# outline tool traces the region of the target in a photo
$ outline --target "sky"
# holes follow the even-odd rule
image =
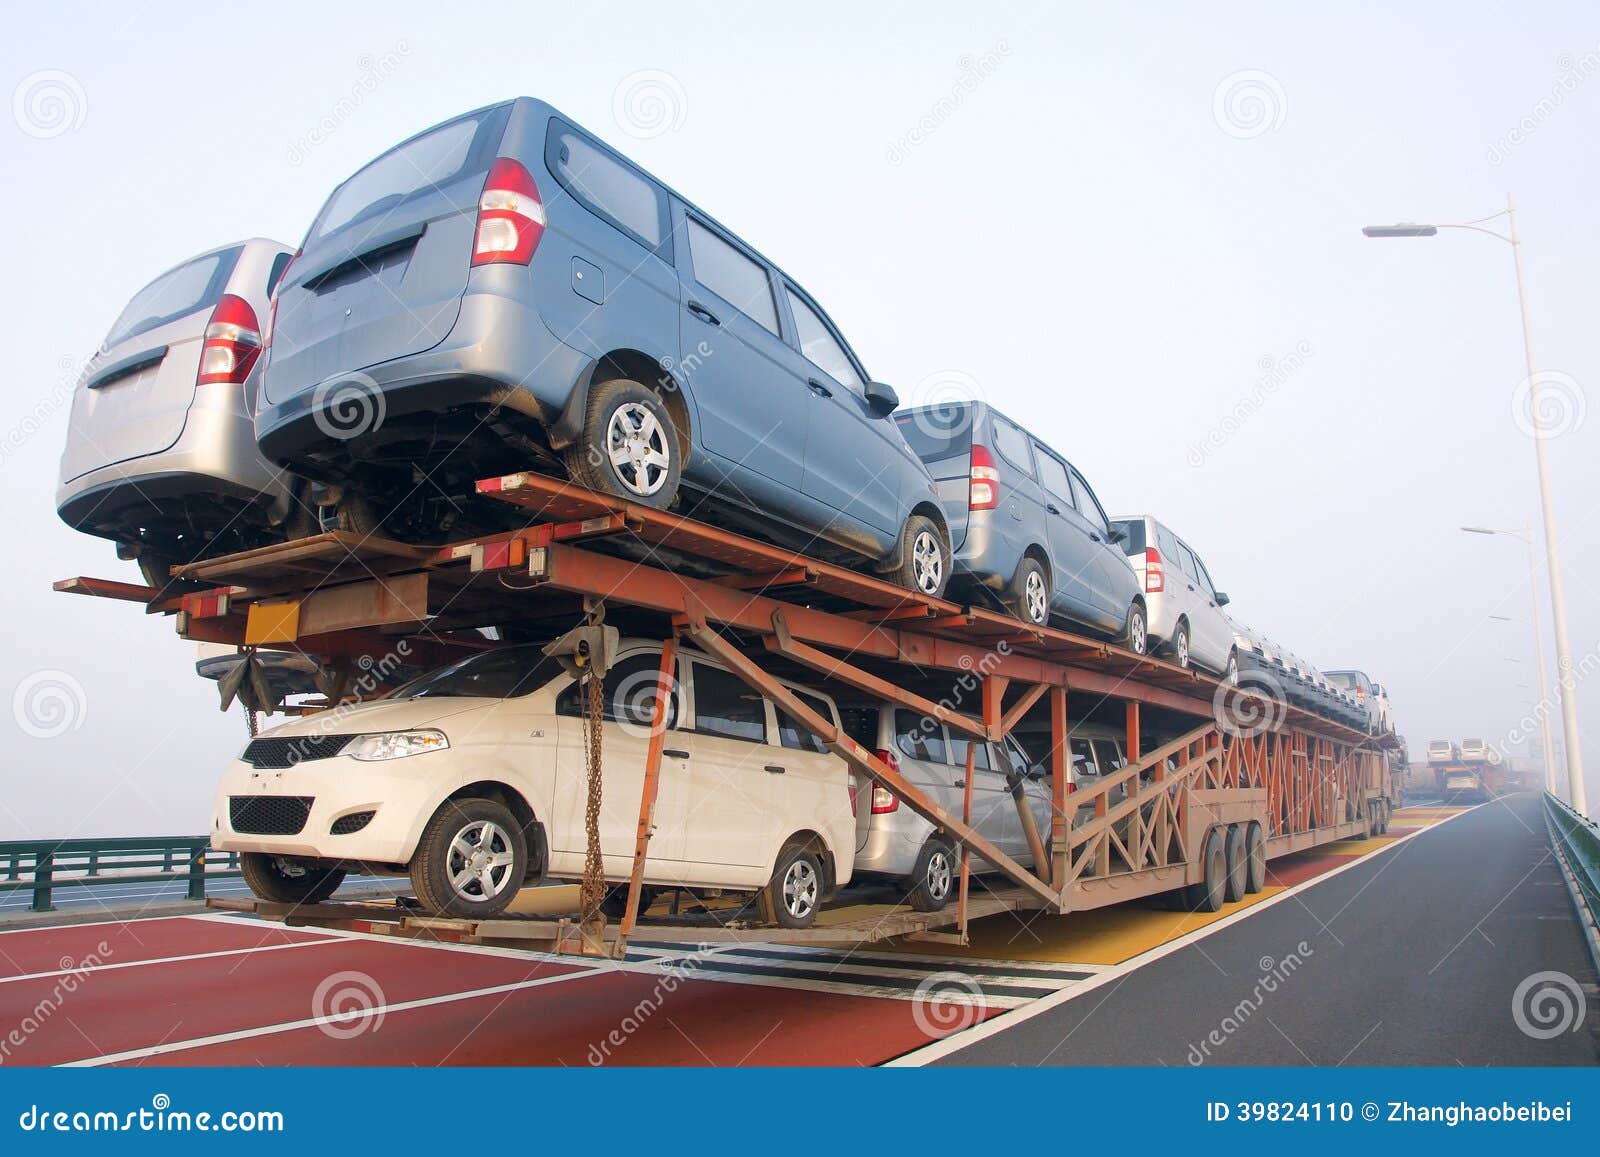
[[[399,139],[460,112],[521,93],[544,98],[717,216],[807,286],[840,325],[873,374],[912,404],[960,392],[1002,408],[1075,461],[1113,513],[1151,512],[1196,546],[1239,617],[1324,668],[1361,667],[1386,684],[1414,755],[1430,737],[1519,737],[1537,696],[1526,547],[1513,538],[1462,534],[1462,524],[1536,529],[1540,516],[1511,247],[1471,230],[1408,241],[1363,239],[1364,223],[1479,220],[1517,196],[1537,367],[1551,407],[1548,449],[1574,663],[1600,666],[1600,416],[1586,413],[1600,364],[1593,320],[1599,280],[1600,11],[1586,4],[1234,5],[1141,4],[673,5],[282,4],[231,15],[213,5],[10,5],[0,64],[13,115],[0,123],[0,223],[10,276],[0,279],[0,330],[13,376],[0,401],[0,476],[6,532],[0,726],[0,839],[203,832],[218,775],[246,738],[240,713],[223,714],[170,620],[50,590],[53,580],[78,574],[137,580],[108,543],[70,531],[55,517],[54,491],[75,374],[134,291],[184,257],[251,235],[297,243],[332,186]],[[1575,684],[1590,800],[1600,800],[1600,677]],[[1552,656],[1547,577],[1540,566],[1539,613]]]

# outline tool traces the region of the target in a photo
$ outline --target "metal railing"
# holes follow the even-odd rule
[[[0,842],[0,892],[31,891],[31,911],[54,911],[53,892],[59,888],[185,882],[187,899],[205,899],[207,879],[239,876],[237,853],[211,852],[207,837],[141,837],[133,838]]]
[[[1600,922],[1600,826],[1548,792],[1544,796],[1547,815],[1587,908],[1590,922]]]

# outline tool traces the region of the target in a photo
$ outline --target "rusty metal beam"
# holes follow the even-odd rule
[[[656,684],[657,696],[653,708],[636,834],[636,841],[625,911],[619,927],[618,955],[625,951],[626,941],[636,925],[649,842],[654,828],[654,818],[659,789],[660,769],[667,727],[668,709],[675,696],[676,635],[670,635],[664,640]]]

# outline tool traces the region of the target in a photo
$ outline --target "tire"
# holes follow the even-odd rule
[[[527,845],[522,826],[504,804],[480,796],[446,800],[427,824],[409,866],[411,881],[424,908],[439,916],[484,919],[502,912],[519,891],[527,869]]]
[[[316,536],[327,530],[337,530],[366,537],[376,534],[382,529],[382,521],[368,500],[361,495],[345,491],[332,506],[321,506],[297,500],[284,525],[285,539],[294,540]]]
[[[788,844],[780,852],[774,872],[762,895],[763,913],[770,922],[785,928],[808,928],[814,923],[826,886],[821,859],[814,850],[804,845]]]
[[[583,432],[562,454],[572,481],[589,489],[660,509],[667,509],[677,496],[682,470],[681,434],[657,392],[634,380],[618,378],[591,387]]]
[[[1188,669],[1191,663],[1190,642],[1190,632],[1187,622],[1180,621],[1174,633],[1170,646],[1172,661],[1181,668]]]
[[[609,919],[619,921],[625,916],[629,888],[629,884],[620,884],[609,889],[601,905],[601,911]],[[641,918],[654,902],[657,894],[656,889],[647,885],[642,885],[638,913]]]
[[[951,551],[947,533],[926,515],[912,514],[902,529],[898,552],[899,564],[886,574],[889,579],[904,588],[935,598],[942,597],[948,584],[952,567]]]
[[[240,854],[240,868],[243,879],[257,897],[272,902],[294,904],[317,904],[331,897],[344,880],[345,870],[306,866],[295,863],[293,859],[262,853],[246,852]]]
[[[141,553],[136,560],[141,575],[146,585],[159,590],[164,588],[171,580],[170,571],[173,564],[170,559],[159,555]]]
[[[1211,913],[1218,911],[1224,903],[1227,883],[1227,858],[1222,828],[1214,828],[1208,833],[1203,846],[1202,860],[1205,870],[1205,875],[1202,881],[1187,886],[1179,892],[1181,910],[1192,912]]]
[[[1246,890],[1247,894],[1258,894],[1263,891],[1266,885],[1267,864],[1266,855],[1266,843],[1262,827],[1257,823],[1250,823],[1247,828],[1246,841],[1247,876]]]
[[[920,912],[937,912],[946,907],[954,894],[957,865],[954,849],[946,840],[937,837],[927,840],[920,852],[913,872],[905,879],[908,889],[907,900],[911,907]]]
[[[1120,641],[1123,646],[1139,655],[1147,655],[1149,651],[1148,620],[1144,606],[1135,602],[1129,610],[1123,634]]]
[[[1225,900],[1229,903],[1235,903],[1243,899],[1248,892],[1249,865],[1246,835],[1241,825],[1233,824],[1228,827],[1225,842],[1226,866]]]
[[[1229,657],[1223,673],[1223,680],[1233,685],[1239,685],[1239,665],[1237,649],[1230,651]]]
[[[1036,626],[1048,626],[1051,594],[1049,577],[1043,565],[1035,557],[1027,556],[1022,561],[1014,578],[1007,600],[1008,607],[1017,618]]]

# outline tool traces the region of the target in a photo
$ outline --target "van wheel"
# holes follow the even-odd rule
[[[1226,837],[1226,877],[1225,898],[1227,902],[1232,903],[1242,900],[1248,891],[1249,866],[1246,834],[1240,824],[1229,825]]]
[[[1237,649],[1230,651],[1223,678],[1225,682],[1235,685],[1239,684],[1239,663]]]
[[[1189,628],[1186,622],[1180,622],[1177,626],[1170,646],[1173,660],[1179,667],[1187,669],[1190,665],[1190,639]]]
[[[815,851],[805,845],[789,844],[780,853],[774,873],[762,896],[762,907],[766,918],[780,927],[791,928],[808,928],[813,924],[820,906],[825,886],[824,873],[821,861]]]
[[[293,904],[317,904],[331,897],[344,880],[346,873],[341,869],[315,867],[299,863],[293,859],[264,853],[247,852],[239,854],[240,874],[257,898],[273,902]]]
[[[504,910],[520,889],[527,868],[527,851],[522,826],[505,806],[495,800],[477,797],[447,800],[431,818],[422,835],[409,866],[411,881],[424,908],[437,915],[481,919],[491,917]]]
[[[1129,650],[1138,655],[1147,655],[1149,651],[1148,626],[1145,608],[1142,604],[1136,603],[1130,607],[1121,643]]]
[[[933,838],[924,844],[912,873],[906,878],[909,888],[907,900],[911,907],[921,912],[938,912],[948,905],[954,891],[956,868],[955,854],[951,845],[943,839]]]
[[[1208,834],[1203,847],[1204,878],[1199,882],[1187,886],[1178,892],[1180,910],[1209,913],[1219,911],[1224,902],[1227,884],[1227,859],[1222,829],[1213,828]]]
[[[1008,604],[1013,614],[1024,621],[1037,626],[1044,626],[1048,624],[1051,596],[1049,579],[1042,564],[1035,558],[1028,556],[1023,559],[1014,578]]]
[[[1248,827],[1246,835],[1246,855],[1247,869],[1246,890],[1247,894],[1257,894],[1263,891],[1266,885],[1267,862],[1265,838],[1260,824],[1252,822]]]
[[[156,554],[141,553],[136,560],[142,577],[146,585],[157,590],[163,589],[171,580],[170,571],[173,564],[170,559]]]
[[[932,519],[920,514],[912,514],[902,530],[898,551],[899,565],[887,574],[890,580],[907,589],[935,598],[942,597],[948,584],[951,570],[951,551],[947,535]]]
[[[590,388],[584,431],[562,454],[572,481],[593,490],[665,510],[677,495],[681,475],[682,457],[679,433],[668,410],[654,391],[631,379],[613,379]]]

